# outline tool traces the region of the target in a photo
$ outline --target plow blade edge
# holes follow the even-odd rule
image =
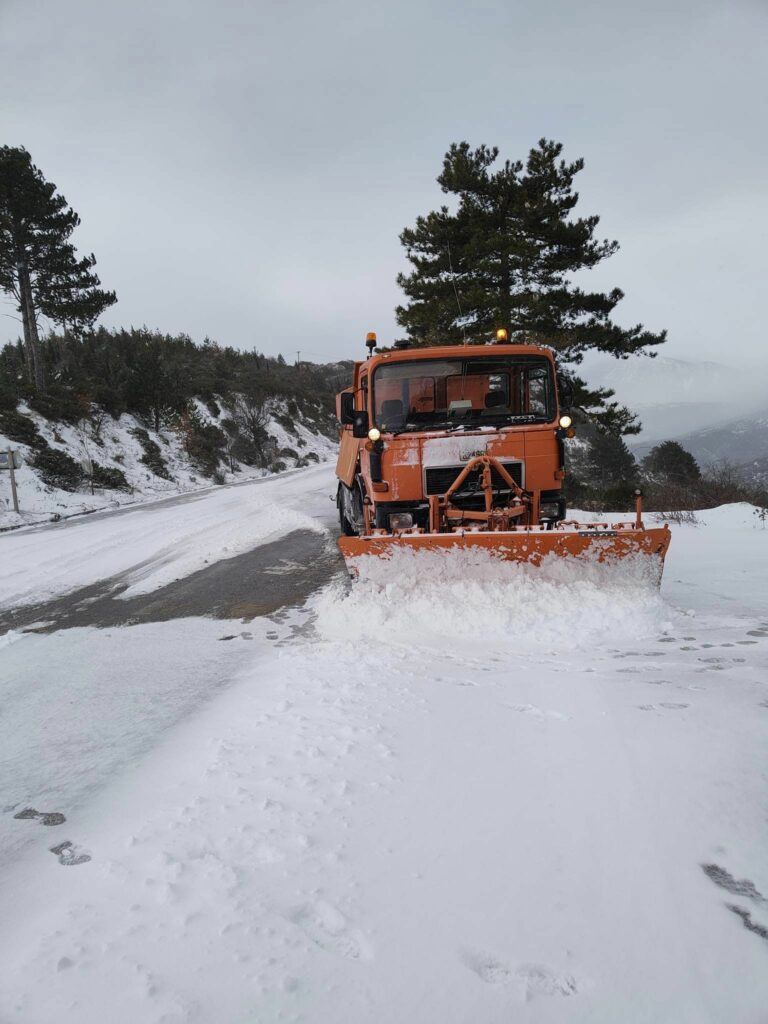
[[[621,528],[595,529],[591,523],[582,527],[566,530],[530,531],[487,531],[428,534],[375,535],[359,537],[340,537],[338,544],[344,558],[348,560],[370,555],[387,557],[400,548],[413,551],[464,549],[485,549],[498,559],[537,565],[548,555],[602,562],[615,560],[638,554],[656,556],[662,564],[671,540],[669,528]]]

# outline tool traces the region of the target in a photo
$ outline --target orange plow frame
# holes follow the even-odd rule
[[[347,560],[369,555],[387,556],[396,549],[423,550],[466,548],[487,549],[500,559],[537,565],[548,555],[604,562],[637,554],[657,557],[662,567],[670,543],[671,535],[667,524],[659,528],[645,528],[641,516],[641,496],[637,495],[635,521],[614,523],[579,523],[575,521],[561,522],[551,529],[541,525],[513,525],[519,519],[537,522],[539,515],[537,496],[525,493],[496,459],[485,454],[469,461],[443,496],[433,495],[429,498],[429,532],[414,528],[397,531],[374,530],[366,536],[343,536],[337,541],[342,554]],[[484,510],[469,511],[456,508],[450,500],[470,473],[480,467],[482,484],[485,495]],[[494,508],[491,476],[494,469],[509,487],[511,504],[503,508]]]

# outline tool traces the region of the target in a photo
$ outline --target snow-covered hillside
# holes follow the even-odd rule
[[[52,422],[21,404],[16,411],[34,422],[39,434],[53,450],[67,453],[79,464],[88,465],[89,460],[124,476],[126,486],[111,488],[91,486],[87,479],[73,492],[45,483],[34,466],[32,446],[4,436],[0,423],[0,453],[12,448],[21,454],[24,463],[16,472],[20,515],[13,513],[9,473],[0,469],[0,528],[13,527],[103,508],[107,508],[211,486],[214,481],[196,469],[185,447],[182,433],[170,427],[155,431],[132,415],[124,414],[117,419],[104,415],[85,421],[77,427],[61,422]],[[269,417],[266,429],[274,456],[270,467],[258,469],[233,459],[222,463],[216,481],[228,483],[327,460],[335,456],[336,447],[329,415],[324,413],[323,432],[300,412],[288,416],[286,402],[273,400],[268,403]],[[195,402],[196,410],[201,422],[220,426],[227,413],[221,407],[216,415],[202,402]],[[147,445],[159,448],[158,458],[147,457]]]

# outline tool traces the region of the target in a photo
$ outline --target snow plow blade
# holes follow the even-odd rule
[[[532,528],[507,531],[475,531],[462,529],[449,533],[426,533],[374,534],[367,536],[341,537],[337,543],[345,559],[349,562],[364,556],[389,557],[397,548],[414,551],[445,549],[487,549],[495,558],[538,566],[548,555],[587,561],[608,562],[634,555],[644,555],[658,559],[660,572],[671,538],[668,526],[648,529],[625,523],[613,524],[581,524],[575,523],[550,530]]]

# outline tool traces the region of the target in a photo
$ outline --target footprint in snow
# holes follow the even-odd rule
[[[373,960],[373,949],[369,940],[362,931],[350,925],[345,916],[333,905],[323,900],[317,900],[300,905],[287,914],[288,920],[300,927],[319,948],[353,960]]]
[[[668,702],[661,702],[658,704],[643,704],[635,706],[639,709],[645,711],[649,711],[658,710],[662,708],[672,710],[680,710],[688,708],[690,705],[686,703]]]
[[[13,815],[15,819],[35,819],[45,826],[56,826],[64,823],[66,820],[65,816],[59,812],[39,812],[33,808],[27,807]]]
[[[475,952],[465,952],[462,956],[463,963],[486,983],[508,986],[514,989],[522,1002],[528,1002],[539,996],[570,996],[578,993],[585,986],[570,974],[559,973],[542,964],[530,963],[512,965],[499,960],[491,955]]]
[[[725,869],[714,863],[701,864],[702,869],[709,879],[721,888],[734,895],[747,897],[761,903],[768,902],[762,895],[750,879],[737,879]]]
[[[762,938],[768,941],[768,929],[752,919],[751,913],[744,908],[734,904],[726,904],[726,907],[733,913],[740,917],[745,928]]]
[[[710,657],[701,657],[696,660],[704,663],[716,665],[733,663],[734,664],[744,664],[747,660],[744,658]]]
[[[765,905],[768,901],[750,879],[738,879],[733,876],[725,869],[714,863],[700,864],[703,871],[712,882],[732,895],[751,900],[760,905]],[[768,928],[752,918],[752,913],[744,907],[731,903],[725,903],[726,908],[741,919],[744,928],[768,942]]]
[[[65,841],[55,846],[50,848],[50,852],[57,856],[60,864],[64,866],[74,866],[91,861],[91,856],[69,841]]]
[[[527,714],[538,719],[547,719],[563,721],[568,720],[568,716],[557,711],[545,710],[531,704],[525,704],[523,705],[507,705],[510,709],[520,713]]]

